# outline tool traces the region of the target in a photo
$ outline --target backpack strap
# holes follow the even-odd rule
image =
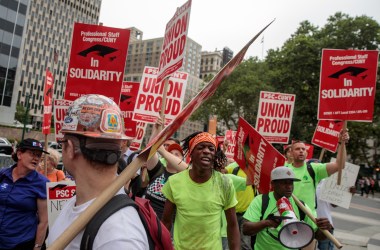
[[[314,169],[312,168],[311,163],[308,162],[307,165],[307,170],[313,181],[314,187],[315,188],[316,188],[315,175]]]
[[[305,218],[305,214],[303,210],[299,207],[297,203],[296,204],[298,208],[300,217],[300,221],[304,221]],[[300,200],[301,203],[305,206],[305,205],[304,201]]]
[[[264,219],[263,218],[269,203],[269,195],[267,194],[263,194],[262,197],[262,201],[261,214],[260,221]],[[302,221],[305,219],[305,214],[301,208],[297,205],[299,212],[301,222]],[[305,205],[304,201],[300,200],[301,203],[305,206]]]
[[[307,162],[307,170],[313,181],[314,188],[315,190],[317,185],[316,184],[315,176],[315,172],[311,165],[311,163]],[[314,194],[315,198],[315,208],[317,208],[317,198],[316,194]]]
[[[140,214],[138,207],[134,202],[128,195],[124,194],[118,194],[112,198],[109,202],[97,212],[87,225],[84,232],[81,242],[80,249],[83,250],[92,250],[94,240],[98,232],[100,227],[104,222],[108,218],[113,214],[119,210],[125,207],[130,206],[134,207],[138,212],[143,225],[147,233],[149,244],[149,249],[155,249],[151,238],[147,230],[147,222]]]
[[[263,220],[264,215],[267,209],[269,202],[269,196],[268,194],[264,194],[262,195],[262,199],[261,214],[260,221]]]
[[[234,168],[232,172],[233,175],[237,175],[240,167],[238,166]]]

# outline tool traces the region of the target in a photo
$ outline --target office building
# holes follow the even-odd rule
[[[101,0],[31,0],[29,8],[26,14],[26,24],[23,39],[23,44],[20,51],[19,61],[15,84],[12,97],[12,102],[17,103],[25,107],[29,104],[33,125],[37,128],[41,126],[43,107],[43,92],[46,68],[50,68],[54,76],[54,89],[53,98],[63,98],[65,87],[71,44],[73,27],[75,22],[94,24],[98,23],[101,4]],[[53,61],[56,56],[56,62]]]
[[[221,52],[216,50],[217,51],[212,52],[202,51],[201,56],[201,66],[200,79],[204,79],[208,76],[212,77],[212,76],[216,75],[218,71],[222,68],[223,58],[223,56]]]
[[[25,27],[28,10],[30,4],[29,0],[9,0],[5,1],[0,1],[0,114],[1,112],[0,123],[7,125],[13,124],[16,107],[16,99],[12,97],[16,83],[16,74],[20,57],[22,57],[22,51],[21,49],[23,41],[23,35],[25,32]]]

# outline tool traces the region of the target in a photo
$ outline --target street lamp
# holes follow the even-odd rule
[[[23,128],[22,137],[21,141],[25,140],[24,139],[25,132],[26,128],[27,119],[29,111],[29,100],[31,96],[32,95],[27,94],[25,95],[26,101],[26,110],[23,123],[24,123]]]

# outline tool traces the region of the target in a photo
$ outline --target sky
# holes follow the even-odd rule
[[[262,36],[247,51],[246,58],[250,56],[265,57],[267,50],[279,48],[285,43],[297,29],[302,21],[308,20],[312,24],[322,28],[327,22],[327,18],[339,11],[347,14],[352,17],[364,15],[372,18],[380,23],[380,0],[218,0],[192,0],[188,37],[203,46],[201,51],[211,51],[220,50],[227,46],[236,53],[255,35],[275,18],[275,22],[263,33],[265,42],[261,43]],[[172,18],[177,8],[184,4],[185,0],[176,1],[172,0],[103,0],[101,8],[99,21],[105,26],[121,28],[135,27],[143,32],[143,39],[163,37],[167,22]]]

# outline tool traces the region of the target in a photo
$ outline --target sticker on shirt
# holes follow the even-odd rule
[[[119,115],[116,111],[112,110],[104,110],[103,114],[102,115],[100,127],[101,130],[106,133],[117,133],[121,132],[121,120]]]

